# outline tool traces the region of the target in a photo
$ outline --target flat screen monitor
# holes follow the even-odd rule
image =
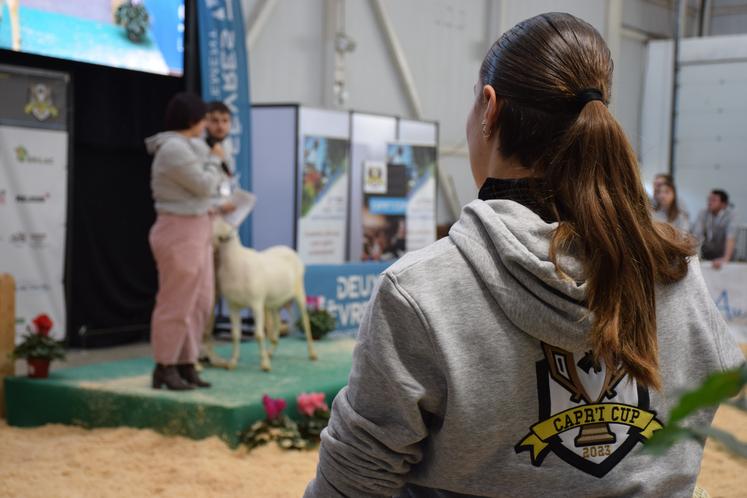
[[[0,49],[12,50],[52,57],[159,74],[179,76],[183,74],[185,15],[184,0],[0,0]]]

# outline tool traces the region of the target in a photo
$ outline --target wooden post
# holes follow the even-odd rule
[[[15,282],[13,277],[8,274],[0,274],[0,419],[5,417],[5,408],[4,377],[15,375],[15,361],[9,357],[15,346]]]

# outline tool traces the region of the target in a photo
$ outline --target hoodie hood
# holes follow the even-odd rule
[[[561,275],[549,258],[550,240],[558,223],[545,223],[537,214],[520,204],[509,200],[476,200],[465,207],[459,220],[449,232],[449,237],[482,280],[493,298],[511,322],[519,329],[541,341],[572,351],[578,351],[588,348],[587,338],[592,319],[585,305],[586,285],[581,262],[572,256],[564,255],[559,257],[559,264],[566,276]]]
[[[147,150],[149,154],[154,155],[158,150],[164,144],[171,139],[176,138],[181,138],[186,140],[190,140],[188,138],[175,131],[165,131],[156,134],[152,136],[145,139],[146,150]]]

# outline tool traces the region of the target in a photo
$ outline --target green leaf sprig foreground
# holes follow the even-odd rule
[[[690,415],[704,408],[724,403],[747,413],[747,398],[745,394],[745,385],[747,385],[747,362],[739,368],[723,372],[714,373],[705,380],[701,386],[684,394],[671,412],[669,422],[663,429],[656,432],[646,445],[647,450],[655,454],[661,454],[677,442],[688,438],[703,441],[709,437],[720,443],[728,450],[736,455],[747,459],[747,442],[738,440],[734,435],[726,431],[712,427],[684,427],[680,424]]]

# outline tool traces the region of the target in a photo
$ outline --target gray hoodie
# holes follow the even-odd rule
[[[195,138],[189,138],[177,132],[169,131],[156,134],[146,139],[146,148],[150,154],[155,154],[151,174],[151,189],[157,212],[181,215],[201,215],[207,213],[211,206],[211,196],[217,193],[217,188],[221,180],[220,159],[212,155],[205,141]]]
[[[362,321],[349,383],[336,397],[329,426],[322,435],[318,474],[305,493],[306,498],[397,496],[402,497],[510,497],[563,496],[586,497],[691,497],[702,457],[702,445],[692,441],[680,442],[662,458],[641,453],[642,442],[665,423],[681,389],[700,383],[709,373],[737,366],[744,360],[706,289],[695,257],[682,281],[656,290],[660,367],[664,385],[660,392],[639,386],[620,371],[591,361],[587,339],[591,320],[584,305],[585,287],[581,264],[568,256],[559,261],[570,278],[561,279],[547,256],[553,225],[544,222],[528,208],[509,200],[477,201],[468,205],[446,239],[404,257],[384,273]],[[715,408],[688,419],[688,424],[710,425]]]

